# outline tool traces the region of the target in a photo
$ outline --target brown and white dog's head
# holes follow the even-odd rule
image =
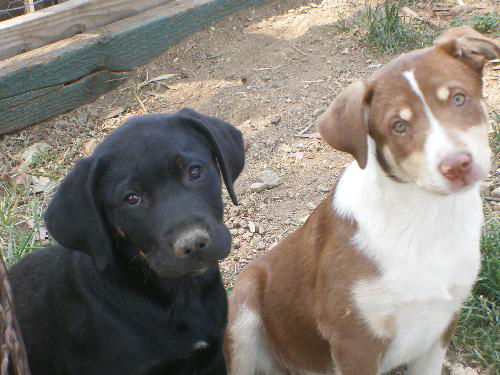
[[[500,46],[494,41],[466,26],[450,30],[436,40],[433,47],[416,51],[400,56],[373,74],[370,78],[353,83],[338,96],[319,120],[319,130],[325,140],[334,148],[352,154],[361,168],[365,168],[370,158],[369,143],[374,143],[375,159],[388,177],[403,183],[413,183],[429,191],[442,194],[449,194],[473,185],[488,174],[490,166],[490,153],[487,134],[487,116],[482,99],[482,71],[486,60],[500,57]]]

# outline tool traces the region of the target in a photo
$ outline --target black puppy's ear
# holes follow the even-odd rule
[[[234,191],[233,184],[243,169],[245,161],[244,147],[243,142],[242,133],[232,125],[218,118],[204,115],[188,108],[184,108],[178,112],[179,116],[188,120],[199,131],[205,135],[212,144],[225,184],[233,203],[238,204],[236,196]]]
[[[96,193],[99,173],[102,169],[103,163],[90,157],[78,161],[75,167],[64,179],[48,207],[44,217],[47,228],[56,241],[65,247],[86,253],[91,256],[96,267],[100,271],[104,270],[111,258],[112,252],[112,243],[102,215]]]

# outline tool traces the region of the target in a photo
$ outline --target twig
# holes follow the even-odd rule
[[[301,82],[303,83],[319,83],[324,81],[323,79],[319,79],[317,80],[307,80]]]
[[[256,68],[252,69],[255,71],[259,71],[272,70],[277,69],[283,66],[283,64],[273,67]]]
[[[311,128],[316,125],[317,121],[317,119],[314,121],[305,128],[298,133],[297,133],[293,136],[297,137],[300,137]]]
[[[300,50],[297,46],[293,45],[291,46],[300,54],[304,56],[307,56],[307,54]]]
[[[137,89],[134,89],[133,91],[136,98],[140,104],[141,107],[143,111],[143,114],[147,114],[148,112],[143,102],[140,98],[138,94]]]

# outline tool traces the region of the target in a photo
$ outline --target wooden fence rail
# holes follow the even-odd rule
[[[225,16],[249,6],[260,4],[268,0],[172,0],[167,4],[147,10],[139,14],[96,29],[91,32],[79,34],[75,36],[0,62],[0,134],[13,131],[65,112],[94,100],[104,93],[118,86],[133,68],[142,65],[163,52],[170,46],[193,32],[199,31]]]

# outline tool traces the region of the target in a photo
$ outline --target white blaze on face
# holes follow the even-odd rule
[[[413,92],[417,95],[421,102],[429,125],[429,130],[422,155],[423,159],[416,177],[416,183],[421,187],[444,193],[450,192],[449,182],[439,173],[439,164],[447,157],[456,153],[463,152],[470,152],[475,163],[477,162],[476,155],[473,148],[470,147],[470,142],[464,141],[464,138],[470,138],[465,134],[469,132],[455,131],[453,140],[449,135],[450,129],[446,130],[433,113],[428,105],[425,97],[422,92],[416,79],[413,71],[407,71],[402,74],[408,82]],[[449,97],[450,93],[447,87],[443,86],[436,91],[437,99],[444,100]],[[415,167],[415,158],[413,158],[412,166]]]

